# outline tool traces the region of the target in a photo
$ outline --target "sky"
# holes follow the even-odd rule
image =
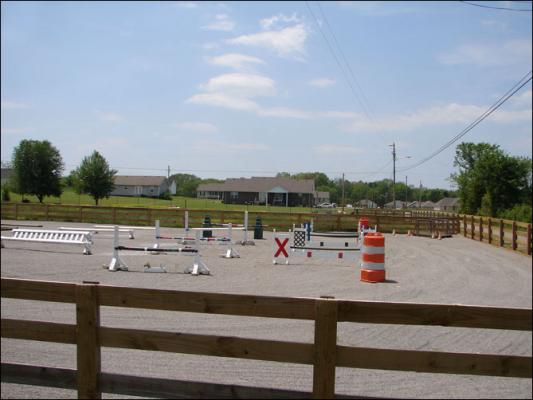
[[[205,178],[273,176],[278,172],[325,172],[329,177],[368,182],[393,177],[392,144],[396,147],[396,181],[433,188],[454,189],[448,176],[457,170],[453,165],[456,145],[463,141],[495,143],[512,156],[532,157],[532,91],[531,80],[481,123],[443,151],[416,167],[479,117],[532,69],[532,13],[479,7],[463,2],[287,2],[29,2],[1,1],[1,160],[9,163],[16,146],[25,139],[50,141],[60,152],[67,174],[96,149],[120,175],[164,175],[184,172]],[[503,8],[532,9],[531,2],[504,1],[471,3]]]

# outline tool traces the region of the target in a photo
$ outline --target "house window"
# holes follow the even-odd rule
[[[124,186],[124,190],[127,190],[128,188],[128,186]]]
[[[230,197],[233,199],[237,199],[238,197],[238,192],[230,192]]]

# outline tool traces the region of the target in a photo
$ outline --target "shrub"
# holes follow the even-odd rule
[[[505,219],[518,221],[522,222],[531,223],[532,221],[532,205],[528,204],[515,205],[512,209],[505,210],[500,213],[500,217]]]
[[[172,200],[172,197],[169,191],[168,190],[164,192],[159,195],[159,199],[168,200]]]
[[[10,195],[10,191],[8,186],[7,185],[3,185],[5,186],[2,186],[2,201],[7,202],[8,202],[11,200]]]

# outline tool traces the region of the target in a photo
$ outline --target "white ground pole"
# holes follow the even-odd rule
[[[195,231],[195,246],[198,251],[194,257],[193,265],[188,267],[184,271],[184,273],[190,273],[193,275],[209,275],[210,272],[206,264],[202,261],[199,250],[199,246],[200,230]]]
[[[125,263],[119,256],[117,247],[119,246],[119,228],[116,224],[114,227],[113,248],[113,256],[109,266],[108,270],[113,272],[121,270],[128,271],[128,267]]]
[[[155,248],[159,248],[160,229],[160,222],[161,221],[157,220],[155,222],[155,243],[153,247]]]

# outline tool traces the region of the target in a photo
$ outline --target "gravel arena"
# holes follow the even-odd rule
[[[81,246],[5,241],[1,254],[1,277],[82,283],[85,279],[107,285],[206,292],[298,297],[333,296],[340,299],[532,308],[532,257],[471,240],[460,235],[440,240],[385,234],[387,282],[373,284],[360,282],[358,262],[319,258],[293,258],[290,265],[272,264],[273,248],[272,232],[264,231],[264,240],[255,240],[255,246],[235,246],[241,257],[230,259],[220,258],[226,247],[217,243],[201,246],[201,254],[212,275],[193,276],[182,271],[194,261],[190,255],[175,253],[153,255],[142,252],[125,251],[120,253],[130,271],[111,272],[104,268],[111,262],[113,242],[110,232],[94,234],[93,255],[83,255]],[[305,365],[122,349],[102,348],[102,371],[141,376],[307,391],[312,391],[312,366]],[[336,393],[351,396],[398,398],[532,398],[532,379],[336,368]],[[501,330],[398,325],[338,323],[338,344],[365,347],[532,356],[532,332]],[[232,336],[313,343],[313,321],[260,318],[101,307],[101,323],[106,326]],[[76,368],[76,346],[14,339],[1,339],[1,361],[44,365],[65,368]],[[73,324],[75,320],[75,305],[2,298],[2,318],[30,319]],[[1,383],[1,398],[77,398],[77,391],[35,386]],[[135,240],[120,236],[120,244],[128,246],[150,246],[155,243],[154,230],[135,230]],[[41,225],[47,230],[61,227],[89,227],[93,224],[2,220],[2,224]],[[153,266],[165,265],[169,273],[143,273],[143,266],[147,261]],[[183,236],[183,229],[162,228],[162,235]],[[103,392],[103,398],[126,398]],[[233,238],[240,241],[242,232],[234,232]]]

